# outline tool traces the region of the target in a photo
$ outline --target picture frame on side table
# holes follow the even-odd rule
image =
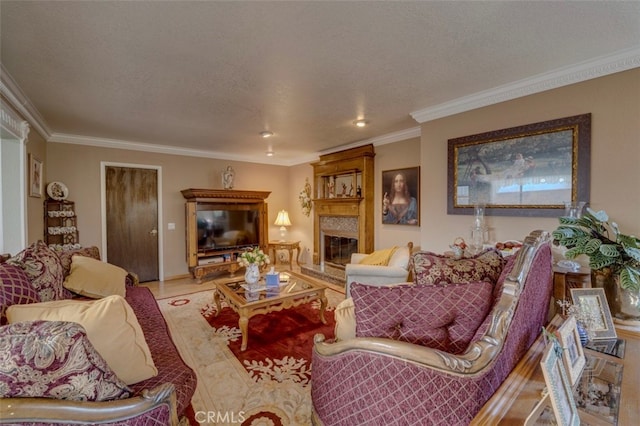
[[[547,388],[549,397],[557,424],[561,426],[580,426],[580,420],[577,407],[574,398],[571,384],[565,370],[562,358],[559,354],[561,351],[557,342],[550,342],[545,349],[540,363]]]
[[[578,115],[456,138],[448,140],[448,169],[447,214],[473,214],[475,205],[484,204],[486,215],[559,217],[564,211],[566,202],[582,202],[589,203],[591,126],[591,114]]]
[[[583,312],[587,312],[587,314],[591,320],[591,324],[584,324],[591,332],[593,340],[613,339],[617,338],[617,335],[608,303],[605,292],[603,288],[572,288],[570,291],[572,300],[575,305],[578,305]]]
[[[43,193],[43,165],[42,161],[32,154],[29,154],[29,196],[38,198],[42,197]]]
[[[382,171],[382,224],[395,224],[419,226],[420,222],[420,167],[413,167],[409,168]]]
[[[562,350],[562,360],[571,386],[574,386],[580,378],[586,363],[585,353],[581,343],[576,320],[574,316],[569,316],[555,333]]]

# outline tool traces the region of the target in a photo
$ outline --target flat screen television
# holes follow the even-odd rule
[[[197,210],[198,252],[206,254],[215,254],[216,251],[223,251],[240,249],[259,245],[260,240],[259,211],[256,209],[237,209],[221,206],[210,209],[202,210]]]

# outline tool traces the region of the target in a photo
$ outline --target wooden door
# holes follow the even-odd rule
[[[106,246],[108,262],[119,266],[138,275],[141,282],[159,280],[158,244],[158,196],[157,189],[158,175],[157,170],[152,169],[106,166],[105,171],[106,229]]]

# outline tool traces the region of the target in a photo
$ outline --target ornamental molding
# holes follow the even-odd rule
[[[417,122],[422,123],[464,112],[561,87],[640,67],[640,48],[633,48],[585,62],[538,75],[533,77],[467,96],[431,107],[415,111],[410,114]]]
[[[6,131],[19,140],[26,140],[30,129],[28,123],[24,120],[13,110],[5,103],[0,104],[0,125],[4,131]]]
[[[214,189],[201,189],[189,188],[181,191],[184,198],[190,201],[210,201],[222,202],[226,200],[243,200],[249,202],[262,202],[270,195],[271,191],[254,191],[236,190]]]
[[[0,94],[7,100],[11,107],[15,109],[46,141],[51,137],[51,133],[44,119],[39,112],[13,79],[4,66],[0,62]],[[6,110],[4,101],[2,104],[2,111]],[[27,135],[25,132],[24,136],[25,140]],[[4,124],[4,117],[2,121]]]

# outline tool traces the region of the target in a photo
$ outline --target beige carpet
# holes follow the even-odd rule
[[[240,340],[240,332],[237,326],[223,326],[216,329],[209,324],[203,315],[210,315],[216,309],[212,299],[213,291],[206,291],[159,300],[157,301],[170,328],[173,338],[185,361],[197,372],[198,386],[191,402],[198,422],[213,424],[230,424],[275,425],[280,423],[261,418],[252,422],[247,420],[263,412],[274,413],[284,425],[310,425],[310,387],[308,381],[299,380],[301,370],[306,370],[310,368],[306,361],[286,359],[274,360],[250,367],[243,366],[228,347],[229,342]],[[333,309],[345,296],[327,288],[326,293],[329,303],[329,309]],[[249,334],[249,346],[252,339]]]

